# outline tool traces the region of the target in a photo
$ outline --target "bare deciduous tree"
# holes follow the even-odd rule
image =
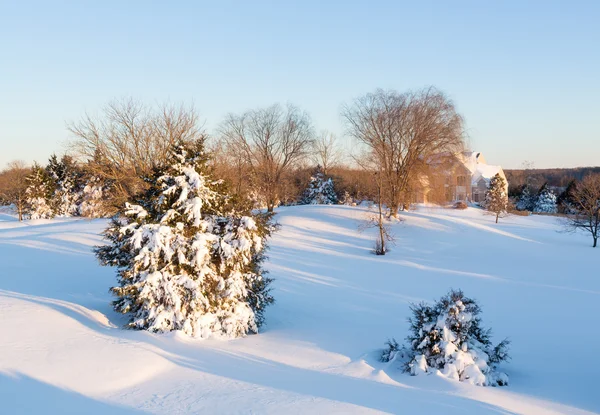
[[[14,205],[18,215],[19,221],[23,220],[23,216],[26,208],[26,201],[27,177],[31,171],[27,166],[25,162],[20,160],[10,162],[6,169],[0,172],[0,198],[4,201]]]
[[[165,104],[155,109],[129,98],[114,101],[105,106],[99,116],[93,117],[87,114],[79,121],[68,124],[68,129],[74,136],[70,146],[71,151],[79,160],[89,162],[86,168],[93,173],[113,182],[116,193],[115,203],[120,204],[129,197],[139,191],[143,185],[142,177],[148,174],[165,160],[170,146],[179,140],[188,141],[199,138],[202,134],[198,121],[198,116],[193,107],[179,106]]]
[[[269,213],[273,211],[281,195],[284,180],[293,166],[308,155],[313,139],[313,131],[310,119],[306,113],[291,105],[284,108],[277,104],[267,108],[252,110],[240,115],[229,114],[220,128],[222,138],[235,153],[243,156],[244,162],[249,166],[255,189],[264,196]]]
[[[572,194],[573,207],[577,213],[566,217],[566,225],[571,231],[582,230],[589,232],[593,239],[593,247],[596,247],[600,231],[600,174],[585,176],[582,181],[578,183]]]
[[[322,167],[323,172],[326,176],[331,168],[338,165],[342,160],[342,151],[338,144],[337,137],[333,134],[327,131],[322,131],[320,135],[315,139],[313,144],[312,159],[315,164]]]
[[[463,119],[456,111],[453,103],[441,92],[431,87],[415,92],[399,93],[395,91],[378,90],[359,98],[343,109],[342,116],[346,121],[349,135],[366,146],[376,159],[381,169],[386,189],[386,198],[393,216],[397,216],[398,209],[411,183],[429,155],[447,152],[457,152],[462,150],[464,144],[463,135]]]

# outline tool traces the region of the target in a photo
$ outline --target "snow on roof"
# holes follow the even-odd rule
[[[491,178],[502,170],[500,166],[486,164],[487,163],[481,152],[466,151],[457,156],[465,166],[465,167],[471,171],[472,175],[472,185],[476,185],[482,177],[488,183]]]
[[[489,180],[502,170],[500,166],[491,165],[483,164],[477,164],[476,170],[473,174],[472,179],[472,184],[476,184],[482,178],[489,182]]]

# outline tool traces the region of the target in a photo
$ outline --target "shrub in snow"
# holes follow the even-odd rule
[[[26,179],[27,183],[26,198],[27,211],[29,215],[30,219],[46,219],[54,217],[54,211],[52,207],[52,199],[54,188],[54,183],[44,168],[35,163],[30,174]]]
[[[454,209],[464,210],[468,208],[468,206],[466,202],[462,201],[457,201],[453,206]]]
[[[202,140],[176,146],[165,167],[157,170],[149,180],[150,188],[138,198],[138,204],[127,204],[119,219],[115,218],[104,234],[111,244],[95,249],[102,264],[118,267],[119,285],[110,289],[118,297],[114,304],[116,311],[130,315],[129,327],[159,332],[180,330],[189,335],[205,338],[215,334],[230,337],[237,337],[256,332],[263,321],[264,308],[274,301],[269,292],[270,279],[266,278],[261,268],[266,237],[271,233],[270,215],[239,214],[234,208],[232,199],[225,194],[222,183],[211,179],[204,150],[204,144]]]
[[[498,363],[508,360],[508,340],[504,340],[494,347],[491,341],[491,330],[482,328],[480,316],[481,309],[475,301],[464,296],[461,290],[452,290],[432,306],[422,303],[411,306],[412,315],[409,319],[410,333],[407,339],[408,345],[402,347],[394,340],[389,341],[381,357],[383,361],[399,360],[403,362],[404,370],[412,375],[435,373],[453,379],[481,386],[502,386],[508,384],[508,376],[496,370]]]
[[[496,223],[498,223],[499,216],[507,211],[508,203],[508,198],[506,192],[506,181],[497,173],[490,181],[489,186],[486,192],[483,206],[486,210],[495,214],[496,216]]]
[[[350,206],[356,206],[356,204],[348,191],[344,191],[344,193],[342,197],[339,201],[340,204]]]
[[[533,213],[557,213],[557,201],[556,196],[548,187],[545,183],[540,190],[538,197],[534,206]]]
[[[326,179],[319,165],[310,180],[309,187],[305,190],[301,203],[304,204],[337,204],[337,196],[335,192],[333,182],[331,178]]]

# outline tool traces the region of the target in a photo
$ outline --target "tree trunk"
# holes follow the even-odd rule
[[[378,193],[378,201],[379,219],[378,221],[380,237],[380,250],[379,255],[385,255],[385,234],[383,222],[382,201],[382,194],[381,196],[382,191],[381,186],[379,186]]]
[[[274,210],[274,205],[272,203],[268,203],[267,206],[267,212],[272,213]]]
[[[499,213],[497,213],[496,216],[496,221],[494,222],[498,223],[499,215]]]
[[[593,242],[593,246],[594,248],[597,247],[597,237],[594,237]]]
[[[390,209],[390,216],[396,218],[398,218],[399,214],[399,210],[400,204],[396,202],[395,202],[391,204]]]

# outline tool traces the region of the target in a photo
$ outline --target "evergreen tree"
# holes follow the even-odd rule
[[[507,211],[508,200],[506,192],[506,181],[497,173],[490,181],[488,188],[485,195],[484,208],[489,211],[494,213],[496,216],[496,223],[498,223],[498,219],[501,214]]]
[[[45,169],[35,162],[30,173],[27,177],[26,201],[27,209],[30,219],[46,219],[54,217],[54,212],[52,208],[52,199],[54,188],[54,182]]]
[[[189,335],[205,338],[216,334],[232,338],[257,332],[264,319],[264,308],[273,302],[269,287],[271,280],[265,277],[261,265],[264,258],[265,240],[273,229],[270,224],[270,215],[256,215],[242,214],[235,206],[234,200],[226,194],[222,182],[211,179],[203,142],[199,141],[179,145],[174,148],[166,165],[148,178],[149,189],[139,197],[136,204],[127,203],[120,219],[115,218],[104,234],[111,244],[95,249],[102,265],[117,266],[119,285],[110,290],[118,297],[114,304],[116,310],[130,316],[129,327],[159,332],[180,330]]]
[[[110,199],[110,185],[97,176],[90,175],[87,178],[78,198],[79,203],[77,207],[77,214],[84,217],[95,218],[106,217],[108,213],[106,206],[106,199]]]
[[[415,375],[427,373],[437,373],[452,379],[484,386],[500,386],[508,384],[508,377],[503,373],[496,371],[498,363],[508,360],[508,340],[504,340],[495,346],[491,343],[491,330],[482,328],[480,315],[481,310],[477,302],[464,296],[461,290],[452,290],[433,305],[422,303],[411,306],[412,315],[409,319],[410,333],[406,339],[409,345],[402,347],[394,340],[389,341],[382,355],[382,361],[403,360],[405,371]]]
[[[529,186],[525,186],[516,204],[516,209],[520,211],[533,211],[537,197],[537,195],[533,192]]]
[[[52,199],[54,212],[56,216],[67,217],[77,215],[78,211],[79,199],[78,181],[79,175],[77,167],[70,156],[64,156],[59,160],[55,154],[50,157],[46,170],[53,180],[55,187]]]
[[[556,196],[548,187],[546,182],[541,188],[532,212],[537,213],[557,213],[557,205]]]
[[[557,208],[560,213],[571,214],[577,214],[576,203],[574,196],[577,188],[577,183],[575,180],[571,180],[568,184],[565,190],[558,196],[557,201]]]
[[[335,192],[333,182],[331,178],[326,179],[321,167],[318,165],[314,173],[311,177],[308,188],[305,191],[301,203],[304,204],[337,204],[337,196]]]

